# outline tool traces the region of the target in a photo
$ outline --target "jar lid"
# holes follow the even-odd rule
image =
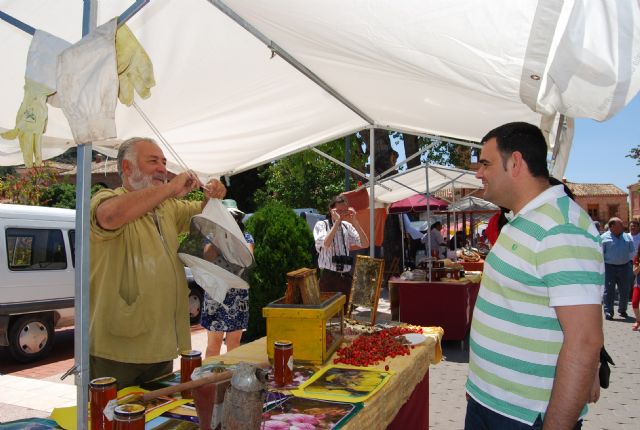
[[[99,377],[101,378],[96,378],[90,381],[90,386],[91,386],[95,388],[105,387],[111,385],[116,384],[116,378],[112,377]]]
[[[292,346],[292,342],[288,340],[276,340],[274,343],[274,347],[281,348],[293,347]]]
[[[133,404],[128,404],[117,406],[114,411],[115,416],[122,417],[129,417],[129,418],[138,416],[144,414],[145,410],[145,406],[139,404],[131,403]]]
[[[184,350],[180,353],[182,357],[189,358],[196,358],[201,356],[201,351],[195,350]]]

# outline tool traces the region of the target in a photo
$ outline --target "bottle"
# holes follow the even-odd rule
[[[284,386],[292,383],[293,379],[293,346],[291,341],[285,340],[274,341],[274,379],[277,386]]]
[[[91,380],[89,386],[90,415],[91,429],[94,430],[112,430],[112,422],[107,419],[103,412],[108,402],[116,398],[117,396],[117,391],[116,378],[110,377],[102,377]]]
[[[131,403],[133,404],[127,404],[116,407],[114,411],[114,425],[113,430],[144,430],[145,426],[145,408],[143,405]]]
[[[181,379],[181,383],[183,383],[191,381],[191,375],[194,369],[201,366],[202,364],[201,352],[196,350],[186,350],[181,352],[181,362],[180,369]],[[185,390],[181,392],[182,398],[193,398],[192,390]]]

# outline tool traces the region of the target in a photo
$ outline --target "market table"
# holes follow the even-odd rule
[[[386,361],[391,371],[395,372],[394,376],[372,397],[364,403],[364,407],[351,419],[342,428],[346,430],[379,429],[392,429],[397,430],[410,428],[421,429],[428,429],[429,407],[429,383],[428,372],[430,364],[437,364],[441,359],[442,355],[440,343],[442,336],[442,329],[438,327],[425,328],[425,333],[432,333],[423,344],[418,345],[412,350],[410,355],[393,358]],[[267,360],[266,345],[266,338],[262,338],[244,345],[220,357],[230,363],[237,361],[258,362]],[[385,363],[375,367],[384,370]],[[327,363],[332,362],[332,357]]]
[[[469,282],[442,282],[408,281],[393,278],[388,281],[398,292],[399,320],[406,323],[424,326],[441,326],[444,330],[444,340],[464,340],[470,327],[473,310],[479,289],[479,283]]]

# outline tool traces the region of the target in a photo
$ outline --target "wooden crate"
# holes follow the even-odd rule
[[[273,361],[274,347],[274,342],[278,340],[290,340],[293,344],[293,355],[294,361],[318,364],[324,363],[340,345],[343,337],[343,310],[346,297],[340,293],[320,293],[321,304],[317,305],[293,304],[286,304],[284,298],[274,301],[263,308],[263,315],[266,319],[267,333],[267,352],[269,359]]]

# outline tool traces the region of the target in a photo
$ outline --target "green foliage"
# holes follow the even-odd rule
[[[271,302],[284,296],[286,288],[286,273],[304,267],[309,267],[312,263],[310,251],[313,241],[313,236],[306,222],[295,214],[291,209],[278,202],[270,202],[255,213],[246,223],[246,227],[255,239],[254,253],[256,264],[252,271],[249,293],[249,324],[245,339],[254,339],[264,336],[266,332],[266,322],[262,315],[262,308]]]
[[[41,167],[34,167],[25,171],[23,175],[7,175],[2,182],[2,195],[13,203],[27,205],[40,205],[43,193],[50,187],[58,182],[57,176],[53,170],[45,165]]]
[[[292,155],[271,164],[260,174],[265,182],[264,188],[256,190],[254,194],[254,200],[259,207],[272,200],[278,201],[289,207],[296,208],[308,207],[322,209],[326,208],[330,199],[344,190],[344,168],[310,150],[306,150]],[[320,150],[340,160],[344,160],[344,140],[339,140],[319,146]],[[365,158],[356,141],[351,141],[351,165],[357,168],[363,166]],[[355,186],[356,179],[350,178],[352,190]]]
[[[76,209],[76,188],[75,184],[65,183],[57,183],[44,190],[40,201],[40,205],[45,206],[63,208]],[[95,194],[96,192],[104,187],[99,184],[94,184],[91,189],[91,195]]]

